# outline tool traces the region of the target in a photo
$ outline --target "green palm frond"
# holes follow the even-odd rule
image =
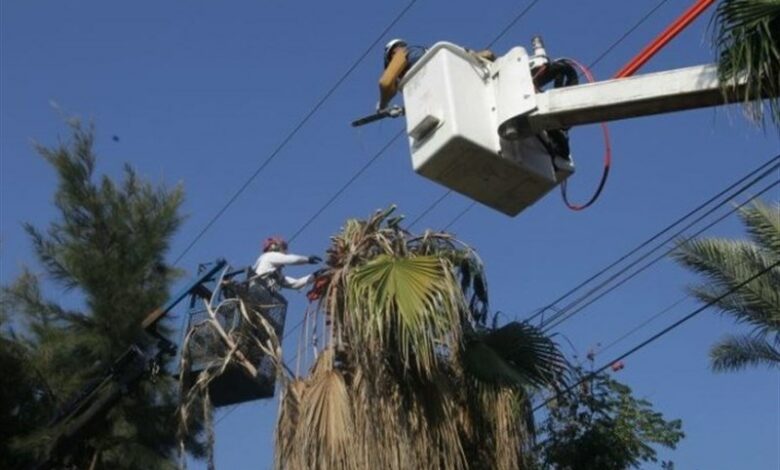
[[[689,292],[703,303],[711,304],[717,309],[752,327],[751,334],[742,336],[729,336],[714,346],[711,351],[712,368],[719,371],[735,370],[762,364],[777,367],[779,358],[778,347],[780,339],[780,268],[777,264],[780,259],[780,205],[756,202],[740,210],[740,215],[751,240],[735,240],[715,238],[707,238],[681,241],[673,256],[681,264],[704,278],[704,282],[689,287]],[[746,281],[760,272],[764,274],[743,285]]]
[[[752,204],[741,209],[740,216],[748,231],[754,243],[759,246],[776,259],[780,259],[780,204],[776,203],[769,204],[759,201],[757,201]]]
[[[732,291],[756,273],[774,264],[777,260],[767,256],[766,252],[750,242],[712,238],[688,241],[681,244],[674,256],[681,264],[706,277],[706,283],[692,286],[688,289],[696,298],[705,303],[714,302],[716,307],[735,316],[738,320],[749,323],[758,328],[780,328],[780,290],[777,283],[780,278],[780,268],[776,267],[765,275],[755,279],[732,293],[723,297],[727,292]]]
[[[775,124],[780,126],[780,0],[722,0],[714,16],[715,26],[715,44],[718,55],[719,74],[726,93],[733,93],[735,79],[743,76],[747,77],[747,85],[741,97],[751,115],[763,123],[762,98],[767,98],[770,117]]]
[[[347,304],[353,331],[357,333],[365,344],[376,342],[383,344],[395,343],[403,364],[407,366],[414,362],[420,371],[428,371],[434,368],[436,343],[452,332],[459,321],[460,306],[456,281],[441,259],[432,256],[400,257],[380,255],[354,271],[348,282]]]
[[[562,380],[566,365],[565,360],[553,341],[538,329],[526,323],[512,322],[500,328],[486,332],[478,333],[468,341],[464,353],[464,367],[473,376],[484,382],[499,385],[510,385],[520,387],[532,386],[537,387],[556,385]]]
[[[753,335],[747,335],[739,336],[729,335],[714,345],[710,352],[710,356],[713,369],[717,371],[732,371],[741,370],[752,366],[765,365],[771,368],[780,368],[780,337],[775,335],[774,343],[765,337]]]

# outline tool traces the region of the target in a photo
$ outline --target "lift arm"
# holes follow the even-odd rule
[[[731,103],[739,100],[740,92],[745,83],[743,78],[731,92],[725,95],[718,80],[717,65],[711,64],[690,67],[569,87],[554,89],[535,95],[536,110],[524,117],[522,128],[531,133],[552,129],[693,109]]]

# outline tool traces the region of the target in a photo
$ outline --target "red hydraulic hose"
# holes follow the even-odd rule
[[[624,78],[632,75],[659,51],[700,15],[710,6],[716,1],[714,0],[699,0],[687,10],[662,32],[649,44],[617,73],[614,78]]]

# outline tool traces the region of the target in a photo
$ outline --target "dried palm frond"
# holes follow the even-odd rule
[[[317,311],[329,331],[307,377],[289,382],[284,389],[277,428],[276,468],[296,470],[313,468],[452,469],[483,468],[510,469],[527,468],[533,436],[528,391],[560,380],[563,360],[551,340],[525,324],[511,324],[499,329],[484,326],[489,302],[483,264],[474,251],[448,234],[428,231],[416,237],[400,227],[401,218],[390,218],[393,208],[375,213],[365,221],[349,220],[332,240],[327,259],[326,281],[322,281]],[[480,351],[492,357],[480,359]]]
[[[203,422],[206,435],[206,451],[208,468],[213,468],[213,422],[211,418],[212,408],[209,393],[209,385],[226,371],[228,367],[235,366],[242,368],[247,375],[254,378],[258,373],[257,367],[243,353],[253,347],[270,358],[279,377],[283,377],[283,372],[280,341],[273,327],[262,315],[263,306],[249,304],[239,297],[225,299],[213,308],[204,300],[205,307],[208,314],[205,319],[191,326],[182,343],[179,380],[180,398],[177,413],[179,417],[179,429],[178,434],[180,454],[180,468],[187,466],[184,456],[184,443],[194,420],[199,418]],[[203,337],[210,338],[213,344],[199,346],[207,348],[213,359],[193,377],[191,371],[191,353],[193,344]],[[223,309],[236,312],[243,318],[242,328],[225,329],[218,319]],[[199,411],[199,416],[193,413]]]

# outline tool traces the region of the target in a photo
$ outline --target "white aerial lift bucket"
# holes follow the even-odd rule
[[[508,215],[514,216],[543,196],[570,175],[574,169],[570,162],[559,159],[554,167],[553,158],[535,135],[521,134],[514,124],[517,118],[536,110],[535,92],[527,54],[523,48],[515,47],[494,62],[484,60],[462,48],[447,42],[438,42],[414,64],[401,81],[406,115],[407,130],[414,171],[466,196]]]

